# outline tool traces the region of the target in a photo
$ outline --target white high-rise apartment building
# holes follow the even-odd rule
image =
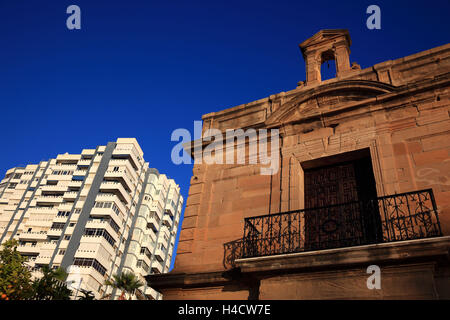
[[[142,151],[135,138],[120,138],[115,142],[92,149],[84,149],[81,154],[60,154],[54,159],[8,170],[0,185],[0,243],[10,239],[19,240],[18,252],[29,258],[28,263],[37,273],[40,266],[61,267],[69,272],[69,279],[75,281],[73,287],[92,291],[97,298],[116,298],[121,293],[104,284],[105,280],[124,271],[130,271],[137,275],[145,285],[133,295],[133,299],[161,299],[160,294],[146,285],[145,276],[151,273],[164,273],[169,271],[183,203],[179,187],[173,180],[153,169],[144,160]]]

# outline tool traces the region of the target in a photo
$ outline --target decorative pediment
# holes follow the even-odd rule
[[[320,114],[327,111],[341,109],[346,106],[352,105],[356,102],[360,102],[377,96],[395,91],[395,87],[381,82],[362,80],[345,80],[324,85],[300,92],[282,105],[277,109],[266,119],[265,124],[267,128],[280,126],[282,124],[297,122],[308,117]]]
[[[351,39],[348,30],[344,29],[325,29],[318,32],[313,36],[302,42],[299,46],[303,53],[306,48],[317,46],[315,45],[320,45],[324,42],[330,42],[330,40],[338,38],[342,38],[346,41],[348,46],[351,46]]]

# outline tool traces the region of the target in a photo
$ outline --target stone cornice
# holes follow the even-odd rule
[[[241,259],[235,261],[237,268],[238,266],[243,274],[258,272],[282,272],[314,269],[314,270],[345,267],[363,265],[382,264],[386,263],[393,264],[398,264],[412,261],[417,262],[434,260],[449,263],[450,240],[450,236],[376,244],[307,252]]]
[[[247,103],[219,111],[209,113],[202,116],[202,120],[207,121],[219,121],[224,117],[237,112],[241,112],[253,108],[260,108],[271,103],[270,102],[277,98],[284,97],[289,100],[293,97],[303,92],[305,92],[311,89],[338,82],[345,80],[355,80],[365,78],[369,78],[369,74],[376,74],[383,70],[389,70],[400,67],[404,64],[406,69],[410,63],[417,63],[421,60],[426,59],[431,60],[424,63],[429,64],[435,55],[436,56],[447,54],[450,50],[450,43],[437,47],[394,60],[388,60],[360,70],[353,70],[349,75],[344,78],[336,78],[324,81],[321,83],[314,86],[309,86],[299,87],[292,90],[271,95],[270,97],[263,98]],[[411,85],[417,82],[422,82],[412,80]],[[439,57],[439,59],[443,59],[446,57]]]
[[[242,259],[235,260],[237,267],[226,271],[221,271],[201,273],[172,273],[146,276],[147,284],[157,290],[172,288],[206,287],[219,286],[235,282],[242,284],[250,283],[268,275],[285,274],[290,272],[309,271],[313,270],[318,271],[322,270],[343,268],[347,269],[351,267],[388,264],[392,265],[408,263],[420,263],[424,262],[449,263],[450,236],[406,241],[376,244],[342,248],[297,253]]]

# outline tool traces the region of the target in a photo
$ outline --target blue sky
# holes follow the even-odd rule
[[[365,68],[377,63],[402,57],[448,43],[450,27],[449,17],[450,4],[449,0],[411,1],[229,1],[71,0],[0,0],[0,136],[2,140],[0,163],[0,176],[9,168],[48,159],[65,152],[78,153],[84,148],[94,148],[121,137],[136,137],[144,152],[144,157],[153,167],[175,179],[180,185],[183,196],[187,197],[192,165],[173,165],[170,156],[175,143],[170,141],[171,132],[179,127],[193,131],[193,121],[201,119],[201,115],[231,107],[295,88],[298,81],[305,79],[304,63],[297,45],[321,29],[348,28],[352,41],[350,58]],[[67,30],[66,25],[66,7],[76,3],[81,9],[81,30]],[[381,9],[381,30],[366,29],[366,7],[376,3]]]

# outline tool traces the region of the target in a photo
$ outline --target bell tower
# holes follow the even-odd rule
[[[343,76],[352,70],[349,59],[351,42],[350,36],[348,30],[344,29],[326,29],[320,31],[310,38],[301,43],[299,46],[306,64],[306,85],[313,85],[321,82],[321,66],[324,62],[335,59],[336,68],[336,77],[338,78]]]

